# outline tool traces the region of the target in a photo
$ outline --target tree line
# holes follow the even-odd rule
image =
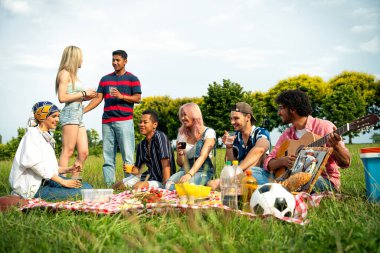
[[[277,114],[278,105],[275,103],[275,99],[280,92],[290,89],[299,89],[307,93],[311,101],[313,109],[312,116],[329,119],[338,127],[370,113],[380,114],[380,82],[374,75],[355,71],[345,71],[325,82],[321,77],[303,74],[285,79],[280,81],[266,92],[244,90],[243,86],[228,79],[224,79],[221,84],[214,82],[208,86],[207,94],[201,97],[189,98],[172,98],[168,96],[156,96],[143,98],[140,104],[135,106],[134,120],[136,143],[143,138],[139,133],[139,122],[142,112],[149,108],[157,111],[159,116],[159,129],[167,134],[170,139],[176,139],[177,131],[180,126],[178,111],[181,105],[189,102],[193,102],[199,105],[206,125],[214,128],[218,136],[222,136],[224,131],[231,129],[229,117],[230,109],[236,102],[243,101],[249,103],[252,107],[257,121],[256,125],[264,127],[271,131],[277,127],[281,131],[287,127],[281,124],[281,120]],[[8,160],[12,158],[22,137],[27,129],[19,128],[17,137],[11,139],[7,144],[0,144],[0,160]],[[100,155],[102,143],[95,129],[87,129],[90,154]],[[59,125],[53,135],[57,142],[56,148],[57,156],[61,149],[61,128]],[[358,135],[358,132],[347,132],[348,142],[352,144],[352,138]],[[378,136],[374,136],[373,141],[378,140]],[[380,129],[379,123],[374,129]]]

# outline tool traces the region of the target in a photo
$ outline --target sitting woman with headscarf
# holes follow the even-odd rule
[[[92,188],[89,184],[76,180],[70,179],[60,176],[60,174],[80,172],[81,167],[72,166],[70,167],[59,167],[56,158],[54,148],[55,141],[49,131],[56,128],[59,121],[59,108],[50,102],[46,101],[37,103],[32,107],[34,119],[29,121],[29,126],[31,126],[23,137],[18,147],[12,166],[9,179],[13,195],[17,195],[23,198],[41,198],[47,200],[61,200],[70,198],[81,197],[81,188]],[[34,127],[33,122],[36,124]]]

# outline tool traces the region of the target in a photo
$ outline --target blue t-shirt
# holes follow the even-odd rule
[[[244,143],[241,132],[235,132],[236,137],[233,144],[234,151],[234,155],[237,159],[240,162],[245,159],[246,156],[249,152],[256,144],[257,140],[261,138],[266,138],[270,143],[270,135],[268,130],[264,128],[252,126],[252,130],[250,134],[249,138],[247,142],[247,147]]]

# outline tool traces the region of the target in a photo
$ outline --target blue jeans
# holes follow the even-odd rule
[[[260,167],[253,167],[249,169],[252,171],[252,176],[256,179],[258,184],[261,185],[267,183],[269,183],[269,178],[271,178],[272,177],[270,173],[266,170]]]
[[[335,189],[335,188],[329,180],[320,176],[315,183],[313,189],[313,191],[319,192],[328,191],[334,191]]]
[[[103,171],[105,182],[107,186],[111,186],[115,181],[115,171],[116,159],[117,145],[118,145],[122,156],[123,162],[129,164],[134,164],[134,156],[135,144],[134,127],[133,120],[127,120],[125,121],[120,121],[102,124],[103,148],[103,156],[104,160]],[[124,173],[124,178],[130,175],[125,173]]]
[[[61,110],[60,117],[60,122],[61,126],[67,125],[70,124],[75,125],[79,125],[79,127],[84,127],[83,118],[83,107],[82,103],[78,102],[69,102],[71,103],[66,103],[64,108]]]
[[[56,182],[52,180],[45,180],[41,185],[36,193],[34,197],[43,199],[49,201],[65,200],[71,198],[82,198],[81,189],[92,189],[92,186],[87,183],[83,182],[82,183],[82,187],[80,188],[68,188],[64,187]],[[67,178],[60,176],[62,178],[67,179]]]
[[[211,179],[213,175],[213,171],[211,170],[206,170],[208,171],[203,171],[195,173],[195,175],[187,182],[189,183],[193,183],[197,185],[206,185],[209,180],[211,180]],[[186,173],[182,167],[178,172],[172,175],[168,180],[166,184],[165,188],[172,191],[173,190],[175,190],[175,184],[179,181],[181,177],[185,175]]]

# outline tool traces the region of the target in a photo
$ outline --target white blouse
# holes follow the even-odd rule
[[[187,139],[186,142],[186,150],[185,148],[186,156],[189,158],[193,158],[195,155],[195,144],[191,144],[187,142]],[[204,139],[216,139],[216,133],[214,129],[205,127],[207,130],[205,133]],[[177,138],[177,142],[181,140],[185,140],[186,138],[185,136],[181,135],[178,132]],[[210,158],[212,158],[212,152],[210,152],[209,155]]]
[[[43,138],[41,130],[37,127],[30,127],[22,139],[18,147],[12,166],[9,178],[9,181],[12,188],[12,193],[26,198],[33,198],[41,185],[42,179],[50,180],[54,175],[58,175],[58,164],[54,150],[50,144]]]

